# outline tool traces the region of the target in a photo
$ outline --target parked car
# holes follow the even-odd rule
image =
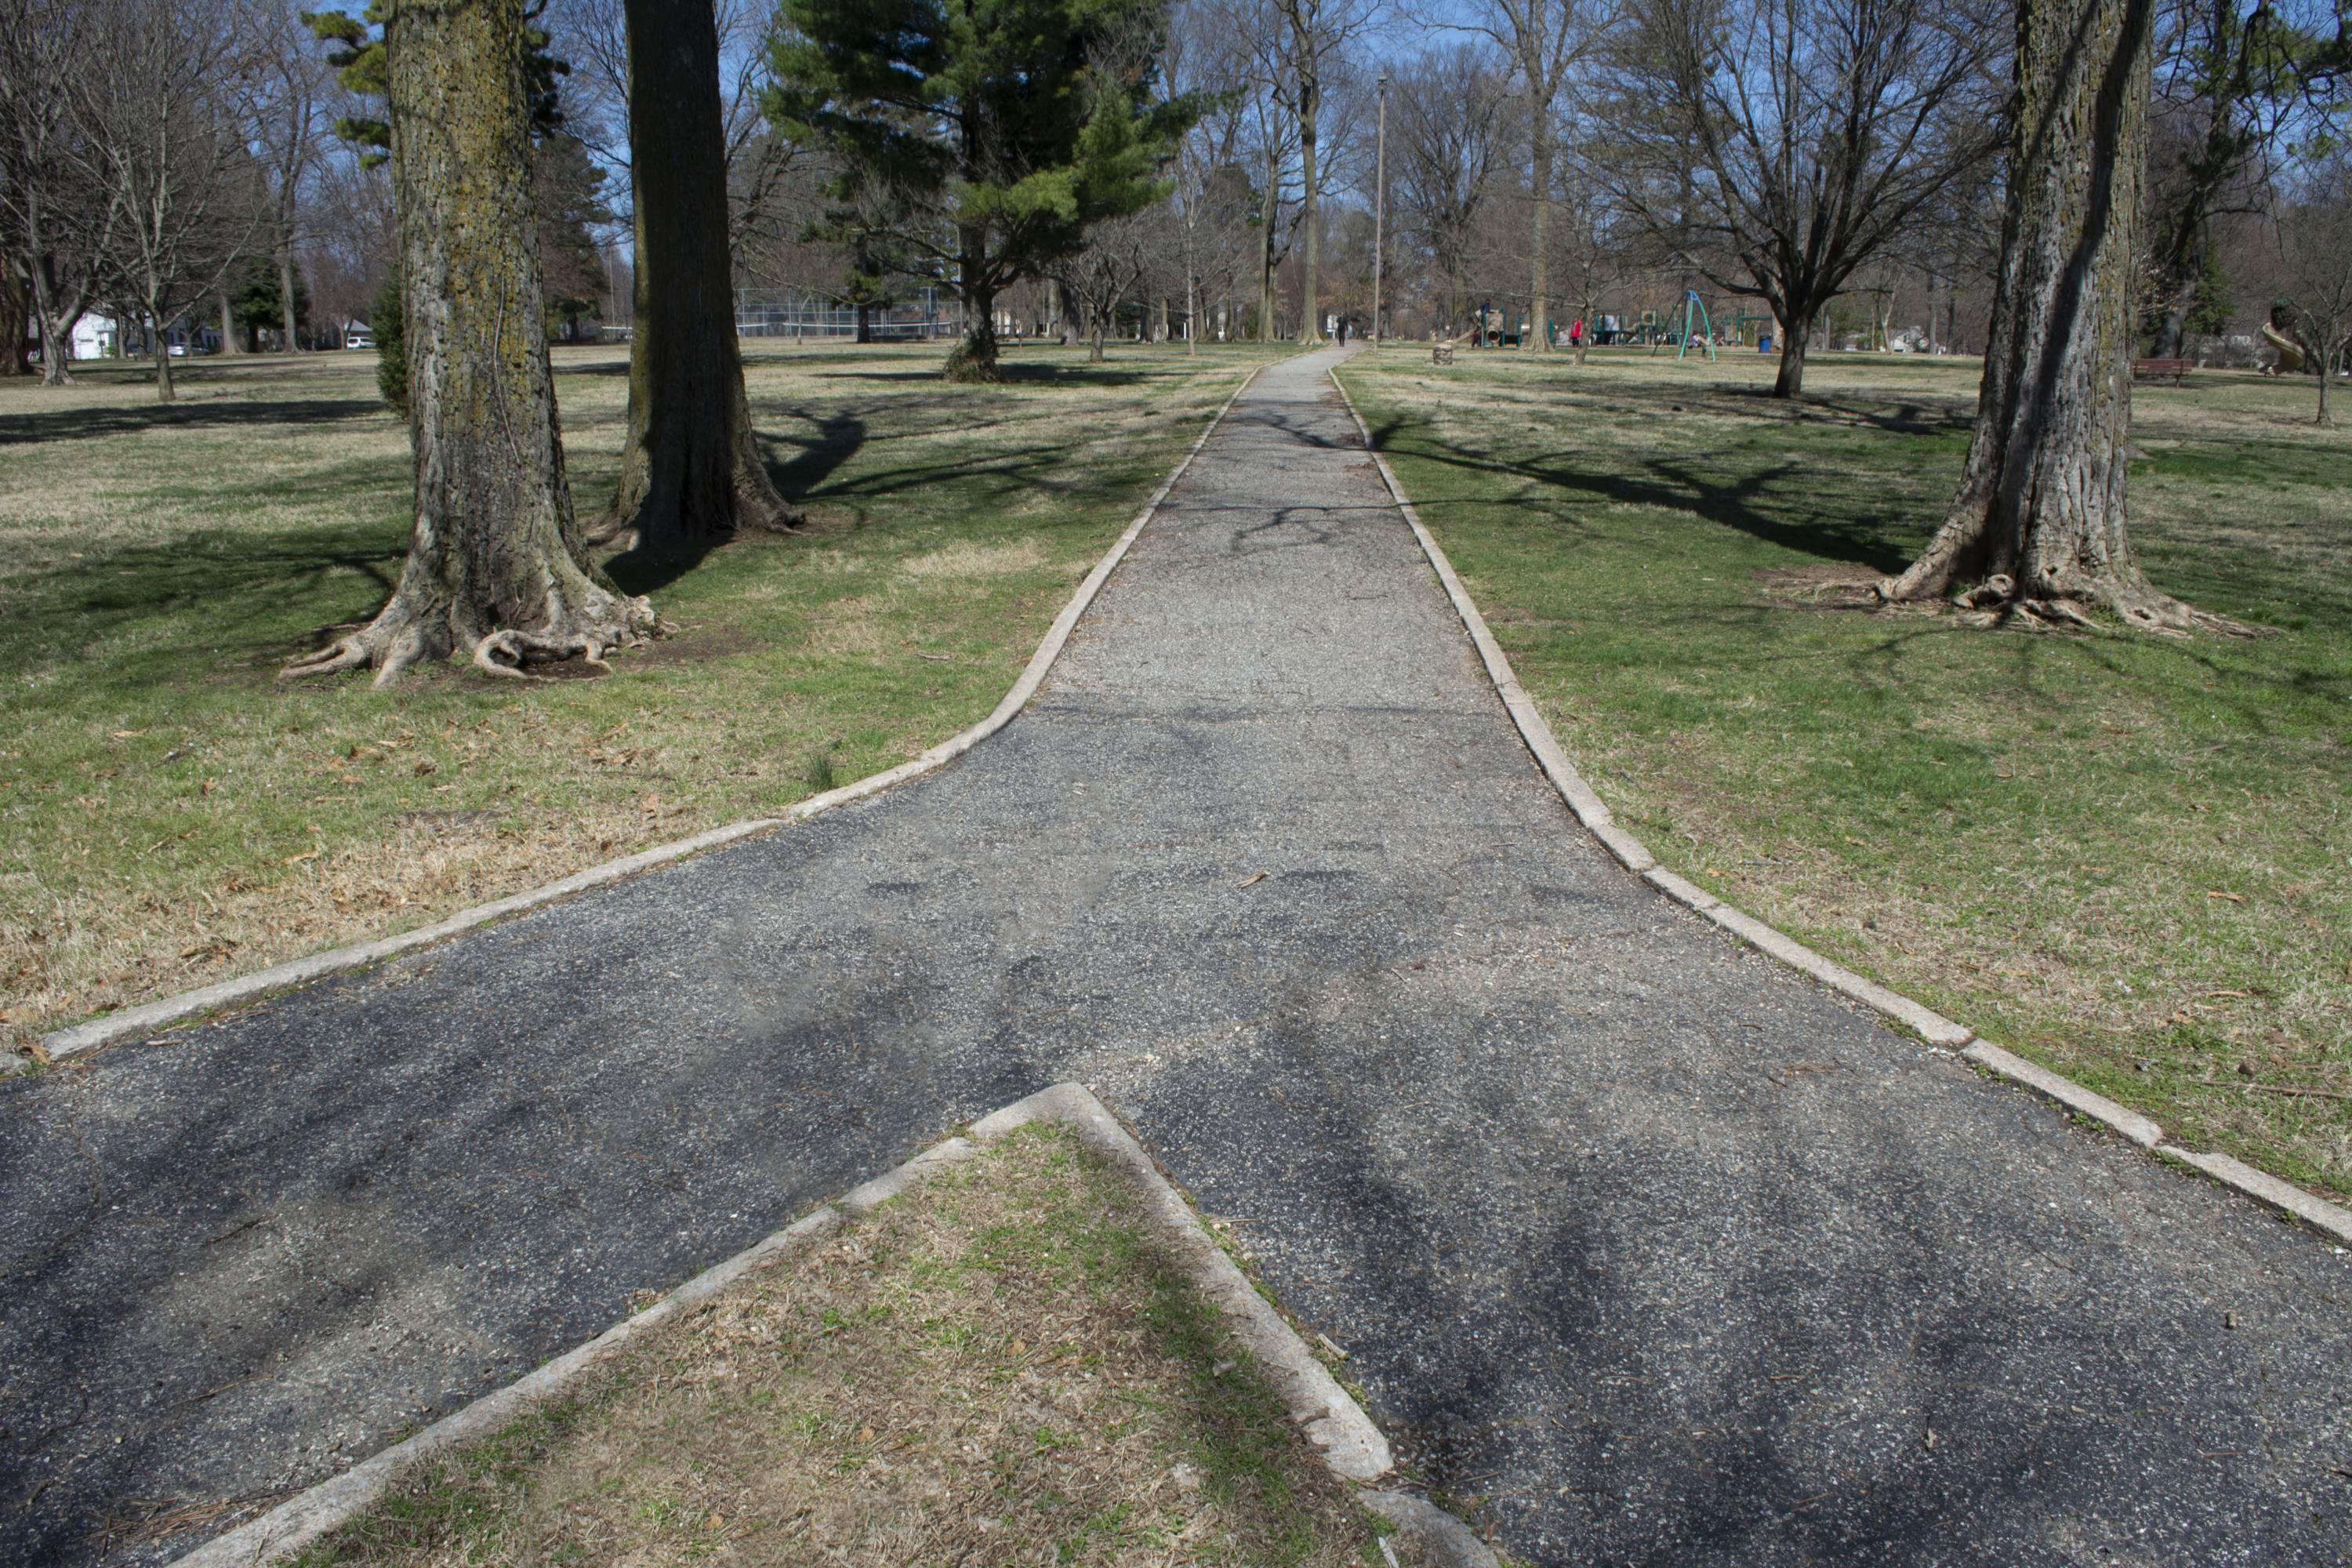
[[[353,350],[373,349],[377,346],[372,330],[365,328],[352,328],[346,331],[344,344],[346,349]]]

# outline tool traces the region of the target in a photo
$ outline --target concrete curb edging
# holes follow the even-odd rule
[[[513,1383],[175,1560],[174,1568],[257,1568],[299,1552],[362,1513],[415,1466],[490,1436],[572,1388],[584,1374],[671,1319],[719,1296],[755,1270],[790,1258],[941,1171],[970,1161],[988,1144],[1033,1121],[1056,1123],[1118,1170],[1143,1200],[1146,1230],[1167,1255],[1219,1309],[1318,1454],[1364,1506],[1399,1525],[1399,1537],[1442,1568],[1498,1568],[1496,1557],[1460,1521],[1409,1490],[1367,1487],[1393,1470],[1390,1447],[1376,1426],[1208,1234],[1188,1203],[1115,1116],[1083,1085],[1063,1082],[984,1116],[961,1136],[948,1138],[691,1279],[653,1305]]]
[[[1358,427],[1367,452],[1458,614],[1526,745],[1576,817],[1623,867],[1679,905],[1836,992],[1908,1028],[1934,1047],[1958,1055],[1979,1068],[2106,1127],[2141,1148],[2195,1169],[2230,1188],[2341,1242],[2352,1243],[2352,1209],[2320,1198],[2223,1154],[2193,1152],[2165,1141],[2162,1128],[2154,1120],[1977,1037],[1973,1031],[1850,970],[1661,867],[1644,845],[1615,824],[1611,811],[1574,767],[1527,692],[1443,550],[1422,521],[1335,369],[1329,378]]]
[[[781,816],[744,820],[583,869],[556,881],[468,909],[410,931],[319,952],[102,1016],[41,1037],[40,1046],[52,1062],[148,1036],[189,1018],[341,973],[363,968],[478,927],[747,837],[784,827],[937,769],[1006,726],[1032,699],[1076,626],[1133,542],[1234,406],[1265,366],[1255,366],[1214,414],[1145,506],[1084,579],[1051,626],[1016,682],[985,719],[901,764],[797,803]],[[11,1053],[0,1057],[0,1078],[27,1069],[28,1058]]]

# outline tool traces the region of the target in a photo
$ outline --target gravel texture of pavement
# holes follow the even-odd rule
[[[1227,1217],[1285,1304],[1337,1343],[1402,1458],[1533,1564],[2346,1563],[2352,1546],[2352,1258],[1905,1037],[1704,923],[1608,859],[1536,769],[1329,384],[1328,353],[1263,372],[1149,524],[1023,716],[953,765],[887,793],[235,1014],[0,1088],[0,1562],[153,1563],[601,1331],[631,1309],[971,1117],[1061,1079],[1083,1080],[1119,1110],[1206,1211]]]

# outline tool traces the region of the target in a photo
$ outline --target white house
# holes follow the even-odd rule
[[[122,338],[120,323],[110,318],[86,313],[76,321],[70,333],[71,357],[77,361],[110,357],[121,353]]]

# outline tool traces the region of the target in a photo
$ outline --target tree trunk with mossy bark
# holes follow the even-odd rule
[[[2180,628],[2208,618],[2150,586],[2136,560],[2125,528],[2135,261],[2142,230],[2150,89],[2152,0],[2021,0],[2016,62],[2016,110],[2003,250],[1978,416],[1958,492],[1947,519],[1916,563],[1879,589],[1888,600],[1929,599],[1969,587],[1961,603],[1994,622],[2021,616],[2045,623],[2083,624],[2087,607],[2101,606],[2143,628]]]
[[[951,383],[993,383],[1002,380],[994,321],[995,283],[991,273],[987,230],[977,226],[967,226],[959,229],[959,299],[965,316],[963,333],[944,364],[945,378]]]
[[[627,434],[619,484],[612,507],[589,535],[595,542],[625,540],[650,555],[696,554],[743,531],[789,529],[803,519],[779,493],[760,457],[749,413],[735,325],[717,33],[709,0],[630,0],[626,7],[635,264]]]
[[[642,642],[661,629],[646,599],[624,595],[587,564],[565,475],[541,308],[541,270],[530,194],[524,16],[520,0],[446,0],[393,6],[386,37],[394,195],[399,220],[415,482],[411,549],[394,595],[368,626],[288,668],[291,677],[373,666],[380,688],[410,665],[462,651],[485,673],[519,677],[526,666],[576,658],[599,665],[606,649]]]
[[[946,379],[952,383],[988,384],[1003,380],[993,315],[993,290],[969,285],[961,291],[966,317],[963,332],[943,367]]]

